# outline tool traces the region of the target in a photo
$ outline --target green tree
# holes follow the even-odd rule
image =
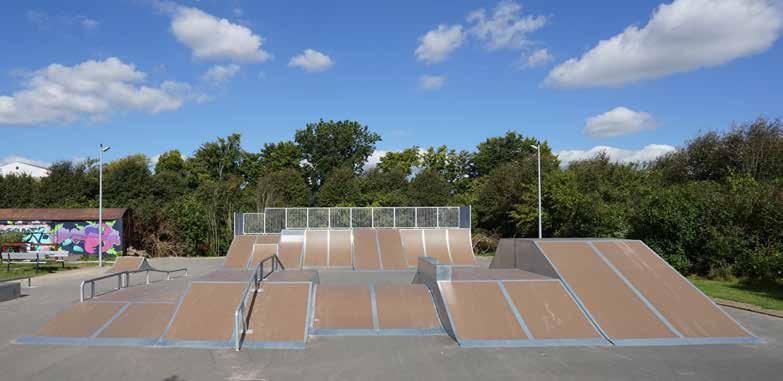
[[[421,172],[410,182],[408,194],[411,202],[414,206],[442,206],[449,205],[449,198],[450,194],[448,182],[439,174],[435,170],[428,169]]]
[[[317,204],[320,206],[330,207],[335,206],[358,206],[361,201],[361,186],[359,180],[351,167],[343,167],[332,171],[317,194]]]
[[[307,206],[310,199],[310,190],[301,171],[293,168],[287,168],[278,170],[264,175],[257,181],[255,192],[255,203],[257,211],[261,211],[267,207],[298,207]]]
[[[478,144],[476,152],[473,158],[476,174],[479,176],[487,175],[495,169],[507,163],[515,161],[537,153],[532,146],[539,144],[539,141],[533,138],[523,136],[513,131],[507,131],[504,136],[496,137],[491,137]],[[544,156],[548,147],[541,151]],[[547,153],[551,154],[551,151]]]
[[[155,172],[158,173],[167,171],[174,172],[180,172],[184,170],[185,166],[185,162],[181,155],[180,151],[175,149],[166,152],[160,155],[157,162],[155,166]]]
[[[378,165],[379,169],[385,172],[388,172],[396,170],[400,171],[407,176],[411,175],[412,169],[419,166],[420,164],[419,152],[420,150],[418,146],[414,146],[398,152],[392,151],[388,152],[380,158]]]
[[[302,152],[305,166],[311,187],[315,190],[319,189],[330,173],[338,168],[348,167],[355,173],[360,173],[369,156],[375,151],[375,144],[382,139],[377,133],[370,132],[367,126],[362,126],[359,122],[351,121],[321,121],[307,124],[305,129],[299,130],[295,133],[295,140]]]

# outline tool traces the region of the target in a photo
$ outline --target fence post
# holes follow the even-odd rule
[[[417,228],[418,228],[418,207],[415,207],[414,210],[414,227]]]
[[[436,207],[436,227],[440,228],[439,213],[440,208]]]
[[[353,207],[349,208],[349,228],[353,228]]]

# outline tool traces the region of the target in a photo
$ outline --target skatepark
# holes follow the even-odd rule
[[[668,346],[722,344],[760,344],[764,341],[722,310],[640,241],[597,239],[502,239],[490,265],[478,263],[471,247],[469,223],[460,216],[470,216],[467,208],[425,208],[413,210],[416,218],[412,225],[396,218],[414,207],[394,209],[390,227],[374,218],[390,211],[351,207],[348,227],[331,226],[339,212],[325,210],[329,227],[311,226],[309,221],[325,209],[304,209],[307,227],[296,229],[287,209],[280,233],[265,233],[270,226],[264,215],[263,228],[249,226],[258,215],[237,214],[235,237],[225,258],[211,271],[192,277],[185,268],[159,270],[140,257],[120,257],[107,274],[82,281],[78,301],[35,330],[15,339],[18,345],[126,346],[130,347],[228,349],[246,351],[272,349],[306,349],[314,337],[334,336],[375,338],[381,346],[388,336],[440,336],[449,338],[460,347],[552,347]],[[370,210],[371,227],[357,227],[352,217]],[[417,216],[435,213],[435,224]],[[329,278],[345,278],[340,282],[330,282]]]

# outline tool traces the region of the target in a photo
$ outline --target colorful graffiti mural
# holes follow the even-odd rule
[[[102,240],[103,254],[117,255],[123,252],[122,233],[122,223],[119,219],[118,220],[104,221],[102,238],[100,237],[97,221],[54,222],[50,221],[0,221],[0,232],[19,232],[23,234],[23,241],[33,244],[57,244],[60,249],[75,254],[97,254],[99,240]]]

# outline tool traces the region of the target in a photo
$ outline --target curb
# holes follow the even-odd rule
[[[765,315],[779,318],[783,318],[783,311],[773,310],[755,306],[750,304],[744,303],[721,299],[713,298],[716,304],[733,308],[757,313]]]

